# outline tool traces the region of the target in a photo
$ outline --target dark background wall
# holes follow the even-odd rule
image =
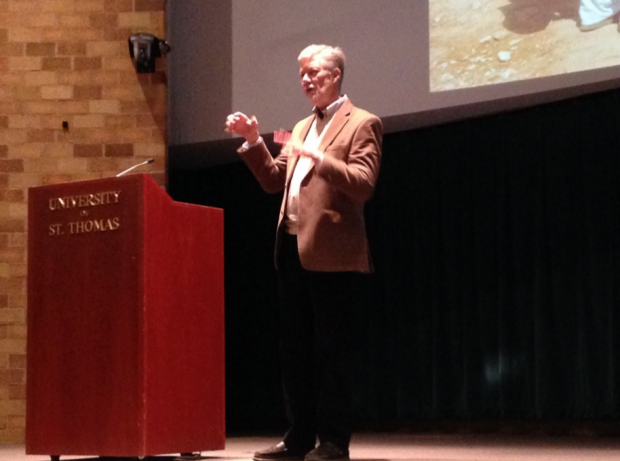
[[[620,100],[620,90],[612,90],[518,111],[385,135],[382,169],[375,196],[367,205],[367,222],[377,271],[359,292],[356,328],[358,337],[356,407],[360,427],[388,428],[443,421],[465,424],[475,421],[508,422],[519,421],[614,422],[620,414],[620,301],[618,286],[620,267],[619,119],[615,116]],[[264,194],[243,163],[235,162],[204,169],[171,159],[168,188],[173,199],[225,208],[226,240],[227,419],[229,432],[279,430],[283,425],[277,361],[278,332],[273,244],[280,197]],[[233,151],[239,140],[207,146],[209,156]]]

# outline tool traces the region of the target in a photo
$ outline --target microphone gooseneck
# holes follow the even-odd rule
[[[154,162],[154,159],[152,158],[145,161],[135,165],[127,169],[116,175],[116,177],[119,177],[142,165],[149,164]]]

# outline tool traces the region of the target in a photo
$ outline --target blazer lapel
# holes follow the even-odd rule
[[[291,141],[296,144],[302,145],[309,131],[316,116],[309,116],[305,121],[298,130],[294,130],[291,136]],[[299,158],[298,156],[293,156],[295,157],[289,159],[287,163],[286,186],[290,183],[295,167]]]
[[[353,106],[349,99],[347,99],[339,110],[334,114],[333,119],[330,124],[322,139],[318,149],[319,151],[324,152],[326,148],[330,145],[348,122]]]

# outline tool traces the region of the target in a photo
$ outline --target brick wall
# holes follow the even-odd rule
[[[25,422],[26,281],[27,195],[28,187],[78,180],[111,176],[134,164],[151,157],[155,158],[155,163],[139,171],[150,171],[160,184],[165,183],[166,121],[166,84],[165,59],[158,59],[158,73],[136,75],[128,54],[127,39],[132,32],[147,32],[164,37],[164,0],[0,0],[0,443],[23,443]],[[68,122],[68,129],[63,129],[63,121]]]

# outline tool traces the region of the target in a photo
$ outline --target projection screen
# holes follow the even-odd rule
[[[311,107],[300,90],[297,56],[307,44],[324,43],[342,46],[347,58],[343,90],[355,104],[381,116],[387,132],[406,129],[525,106],[618,86],[620,55],[620,36],[616,23],[587,32],[580,31],[579,2],[596,0],[282,0],[184,0],[168,2],[168,35],[174,51],[169,55],[170,145],[184,145],[231,138],[223,130],[226,114],[239,110],[258,117],[261,132],[268,133],[280,128],[291,129],[295,122],[309,114]]]

